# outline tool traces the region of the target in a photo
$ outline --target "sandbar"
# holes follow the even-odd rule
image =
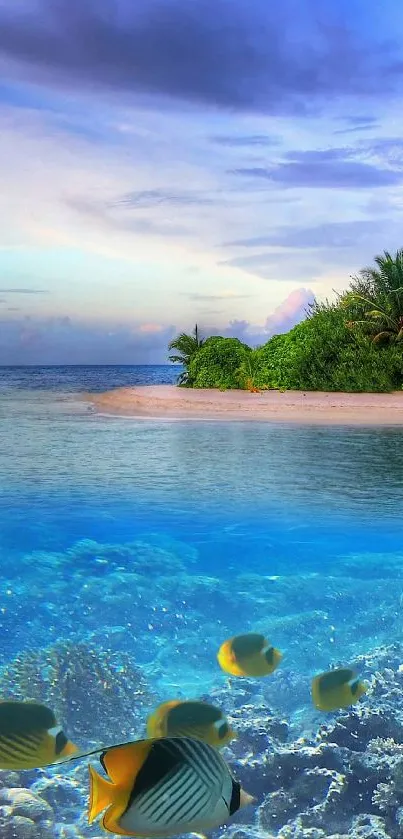
[[[98,413],[152,419],[238,421],[256,421],[301,424],[324,424],[365,426],[372,425],[390,426],[403,424],[403,391],[384,394],[378,393],[342,393],[291,391],[281,392],[273,390],[256,393],[235,390],[223,392],[212,389],[188,389],[170,385],[147,385],[118,388],[102,393],[87,393],[82,396]]]

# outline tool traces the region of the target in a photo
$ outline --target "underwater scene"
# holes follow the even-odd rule
[[[0,375],[0,699],[33,700],[50,708],[67,739],[82,753],[149,737],[159,704],[175,700],[200,700],[221,710],[225,734],[219,753],[244,791],[255,798],[212,832],[217,839],[364,837],[403,837],[403,432],[398,427],[349,427],[138,419],[100,415],[82,399],[82,393],[131,384],[174,383],[179,372],[170,366],[154,367],[1,368]],[[75,839],[106,836],[99,819],[88,824],[89,763],[102,772],[97,754],[48,767],[0,770],[0,839]],[[224,642],[246,634],[264,639],[267,670],[230,667]],[[314,701],[312,679],[341,668],[348,672],[349,698],[342,709]]]

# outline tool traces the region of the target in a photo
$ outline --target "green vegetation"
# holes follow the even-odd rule
[[[177,351],[177,353],[169,356],[170,361],[183,365],[186,369],[179,375],[178,384],[190,386],[190,382],[188,381],[190,364],[194,356],[202,347],[204,343],[203,339],[199,337],[198,328],[197,323],[191,336],[183,332],[170,342],[168,348]]]
[[[181,351],[181,356],[170,356],[171,360],[183,363],[187,371],[180,376],[180,383],[190,387],[228,389],[241,388],[253,391],[268,389],[322,391],[385,392],[403,388],[403,248],[393,257],[388,251],[374,259],[376,267],[363,269],[357,277],[352,278],[349,289],[338,297],[335,303],[316,303],[308,310],[306,319],[285,334],[274,335],[264,346],[254,349],[234,338],[212,337],[202,342],[197,336],[197,326],[193,336],[181,335],[169,345]]]
[[[379,269],[367,268],[362,270],[359,277],[354,278],[350,291],[344,296],[344,304],[354,312],[356,319],[351,322],[353,326],[361,325],[366,333],[372,337],[373,342],[383,344],[402,341],[403,337],[403,249],[399,249],[393,258],[389,252],[385,251],[383,256],[375,256],[375,262]]]
[[[202,347],[193,356],[188,369],[188,386],[200,388],[218,388],[224,390],[240,387],[240,375],[239,371],[245,359],[253,352],[250,347],[235,338],[211,337],[204,342]]]

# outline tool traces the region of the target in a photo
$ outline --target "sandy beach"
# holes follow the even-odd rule
[[[387,394],[333,393],[290,391],[283,393],[276,391],[268,391],[256,394],[243,391],[189,390],[170,385],[127,387],[96,394],[86,393],[83,397],[100,413],[141,418],[284,422],[288,423],[364,425],[403,425],[403,391]]]

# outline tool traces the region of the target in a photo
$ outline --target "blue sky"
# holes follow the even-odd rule
[[[0,214],[1,218],[0,363],[141,363],[165,361],[167,343],[176,330],[191,329],[196,320],[206,333],[234,334],[254,345],[295,324],[314,295],[322,300],[347,286],[350,275],[371,262],[376,253],[402,246],[403,187],[403,46],[403,6],[394,0],[280,0],[135,0],[0,0]]]

